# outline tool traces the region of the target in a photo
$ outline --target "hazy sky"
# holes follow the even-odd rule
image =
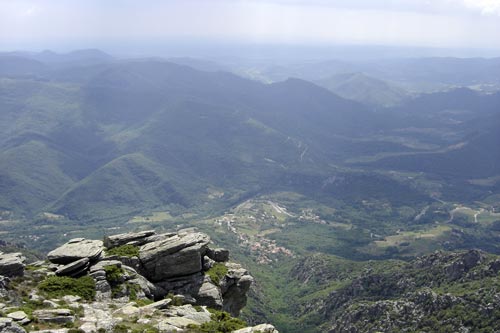
[[[106,40],[189,38],[213,39],[243,42],[309,44],[340,43],[445,47],[500,48],[500,0],[304,0],[136,0],[0,0],[0,49],[25,47],[31,45],[46,45],[50,46],[69,41],[85,41],[89,43]]]

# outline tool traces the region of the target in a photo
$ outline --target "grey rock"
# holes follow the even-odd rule
[[[147,243],[146,238],[155,234],[155,230],[146,230],[148,231],[135,232],[119,234],[110,236],[106,236],[104,239],[104,246],[109,249],[123,245],[131,243],[134,245],[141,245]]]
[[[180,329],[186,328],[191,325],[197,325],[199,324],[195,321],[191,319],[182,317],[167,317],[159,323],[158,327],[161,333],[162,332],[175,332]]]
[[[113,266],[122,267],[122,265],[121,261],[117,260],[102,260],[98,262],[90,267],[89,272],[92,273],[96,272],[97,271],[103,271],[106,266]]]
[[[55,271],[56,275],[65,276],[65,275],[72,276],[76,276],[86,271],[89,266],[89,258],[86,257],[75,261],[63,266],[59,268]]]
[[[0,275],[0,297],[5,298],[3,297],[7,297],[8,293],[8,288],[10,281],[11,280],[7,277]]]
[[[146,298],[153,299],[156,294],[157,293],[155,285],[148,281],[147,279],[140,275],[136,275],[138,276],[126,282],[129,284],[135,285],[139,287],[139,291],[137,293],[137,297],[140,298]]]
[[[197,299],[197,304],[204,305],[216,309],[222,309],[223,303],[222,295],[220,289],[207,278],[201,286],[197,294],[193,296]]]
[[[203,259],[203,271],[206,271],[213,267],[216,262],[207,256],[204,256]]]
[[[91,262],[97,260],[100,256],[103,250],[103,242],[99,240],[88,240],[79,238],[71,240],[58,248],[48,253],[47,257],[52,263],[61,264],[65,265],[84,258],[88,258]]]
[[[62,300],[66,302],[67,303],[71,303],[78,302],[82,299],[81,298],[80,296],[72,295],[66,295],[62,297]]]
[[[223,310],[230,313],[232,315],[237,317],[242,309],[246,304],[247,298],[247,294],[254,280],[247,270],[241,267],[241,265],[227,262],[228,272],[220,282],[220,287],[223,299]]]
[[[174,232],[166,232],[168,233],[157,234],[150,236],[145,239],[145,243],[149,243],[167,239],[168,238],[169,238],[176,235],[178,233]]]
[[[172,317],[183,317],[194,321],[198,323],[198,325],[211,321],[211,313],[204,306],[200,309],[195,309],[192,305],[188,304],[189,305],[185,305],[169,308],[163,312],[165,316]]]
[[[206,255],[213,260],[217,262],[227,262],[229,259],[229,250],[222,248],[217,248],[215,249],[208,249]]]
[[[17,324],[13,322],[14,321],[10,318],[1,318],[0,316],[0,332],[3,333],[26,333],[26,330]]]
[[[206,234],[198,233],[191,234],[177,235],[161,240],[143,245],[140,249],[139,258],[144,268],[144,272],[147,278],[154,282],[159,281],[178,276],[188,275],[202,271],[202,258],[206,251],[207,246],[210,240]]]
[[[253,333],[257,332],[262,333],[279,333],[279,332],[273,325],[267,324],[261,324],[259,325],[245,328],[234,331],[233,333]]]
[[[122,264],[133,268],[141,274],[143,274],[142,272],[143,270],[142,265],[138,257],[134,257],[118,256],[112,255],[114,256],[107,256],[101,259],[102,260],[113,260],[120,261]]]
[[[21,276],[24,274],[24,270],[25,264],[24,266],[25,257],[20,253],[0,253],[0,275],[11,277],[16,276]]]
[[[95,286],[96,292],[106,293],[111,292],[111,287],[107,281],[105,280],[99,280],[101,281],[96,281],[96,288]]]
[[[113,314],[118,315],[123,315],[126,317],[131,317],[140,315],[141,310],[139,308],[132,304],[126,304],[126,305],[114,311]]]
[[[55,302],[49,300],[45,300],[41,303],[46,307],[53,308],[58,308],[59,306],[60,305]]]
[[[91,304],[81,304],[84,308],[84,317],[80,318],[80,320],[83,324],[79,327],[86,332],[95,332],[99,329],[103,329],[107,332],[112,332],[114,326],[118,321],[118,319],[113,318],[111,312],[108,307],[107,303],[95,302]]]
[[[72,315],[71,310],[67,309],[45,309],[41,310],[37,310],[33,311],[33,316],[37,321],[47,323],[65,324],[75,321],[75,317]]]
[[[156,289],[156,293],[155,298],[163,297],[170,293],[178,294],[187,296],[188,295],[195,296],[203,283],[205,279],[204,274],[200,273],[196,273],[191,275],[181,277],[177,277],[168,279],[158,282],[154,283]]]
[[[15,321],[21,321],[27,318],[27,314],[23,311],[17,311],[7,314],[7,317],[12,319]]]
[[[168,306],[172,301],[172,300],[167,298],[147,305],[141,307],[140,309],[143,310],[151,310],[151,309],[155,310],[164,309],[168,307]]]
[[[28,297],[31,301],[38,302],[43,301],[44,299],[43,297],[37,294],[35,290],[33,290],[28,296]]]

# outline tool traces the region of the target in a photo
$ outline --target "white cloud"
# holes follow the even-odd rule
[[[500,0],[287,0],[188,0],[176,1],[150,0],[147,7],[143,2],[128,0],[82,0],[78,1],[52,0],[0,0],[0,39],[5,49],[8,40],[12,44],[21,41],[41,41],[117,39],[122,38],[139,40],[188,37],[261,42],[310,43],[364,43],[373,44],[476,47],[500,47],[500,21],[496,15],[485,16],[480,14],[500,14]]]
[[[500,17],[500,0],[461,0],[466,7],[471,9],[478,10],[483,14],[486,15],[499,15]]]
[[[37,14],[39,10],[39,7],[35,5],[30,5],[22,14],[22,16],[29,17],[33,16]]]

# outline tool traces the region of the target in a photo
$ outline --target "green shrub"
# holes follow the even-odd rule
[[[137,299],[133,301],[138,305],[136,306],[139,306],[140,307],[148,305],[152,303],[153,303],[153,301],[149,299]]]
[[[200,331],[206,333],[229,333],[247,326],[243,320],[236,318],[232,317],[229,313],[222,311],[211,310],[212,314],[211,317],[211,321],[203,324],[199,327]]]
[[[120,256],[127,257],[132,257],[136,256],[136,258],[139,254],[139,247],[138,247],[134,245],[127,244],[125,245],[119,246],[108,250],[106,251],[108,255]]]
[[[227,274],[228,270],[226,266],[222,263],[216,263],[205,273],[209,276],[213,283],[217,285],[219,285],[221,279]]]
[[[128,327],[126,325],[122,324],[116,324],[113,329],[113,333],[127,333],[128,331]]]
[[[108,265],[103,267],[106,274],[106,279],[109,283],[114,284],[120,283],[124,274],[124,273],[123,269],[115,265]]]
[[[52,298],[57,298],[66,295],[77,295],[87,300],[92,300],[95,295],[95,283],[92,277],[88,276],[84,276],[76,279],[69,277],[53,276],[49,276],[38,284],[38,289],[45,293]]]

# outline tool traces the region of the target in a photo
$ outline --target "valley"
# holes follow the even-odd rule
[[[500,208],[499,91],[470,89],[470,84],[496,84],[490,73],[474,76],[473,70],[461,81],[451,76],[453,60],[442,68],[450,75],[437,80],[431,70],[424,71],[425,82],[419,82],[398,63],[366,66],[367,74],[339,74],[330,66],[350,66],[330,63],[252,72],[268,83],[241,78],[238,71],[202,70],[162,59],[116,59],[96,50],[79,53],[74,63],[43,63],[38,56],[0,55],[0,65],[28,59],[38,65],[16,71],[11,65],[0,66],[0,250],[20,249],[32,258],[74,238],[102,239],[105,235],[154,229],[160,232],[195,228],[210,235],[214,242],[231,250],[232,259],[245,265],[255,278],[248,304],[241,315],[250,323],[271,322],[283,332],[318,332],[360,328],[356,319],[375,322],[372,329],[394,329],[389,322],[378,322],[365,314],[374,312],[406,323],[420,319],[429,310],[424,301],[453,298],[450,309],[439,308],[437,317],[419,329],[436,329],[435,322],[459,310],[476,312],[497,288],[495,261],[500,252]],[[435,286],[418,259],[436,255],[436,273],[473,249],[474,265],[457,273],[461,280],[445,275]],[[443,88],[437,91],[416,91],[414,87],[431,83]],[[480,313],[466,326],[478,329],[486,319]],[[422,59],[416,66],[424,69],[436,63],[436,59]],[[412,305],[419,310],[405,316],[390,307],[410,309]],[[483,301],[474,296],[479,284],[489,296]],[[492,65],[471,58],[469,67]],[[452,320],[450,330],[466,325]],[[403,79],[392,80],[395,71],[401,71]],[[386,292],[393,285],[398,285],[397,293]]]

